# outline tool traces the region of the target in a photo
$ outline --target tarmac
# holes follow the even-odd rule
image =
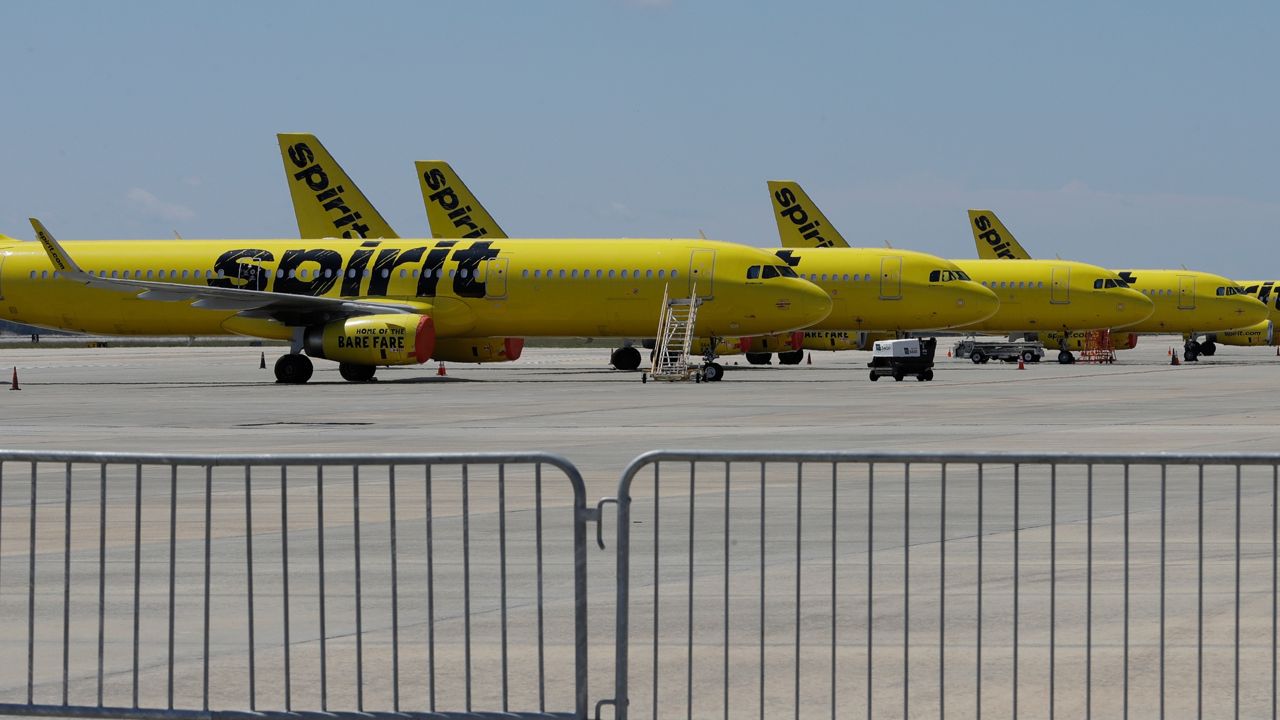
[[[1177,338],[1146,338],[1111,365],[1003,364],[939,357],[934,382],[868,380],[868,352],[815,353],[802,366],[748,366],[743,358],[725,357],[726,379],[717,383],[641,383],[639,374],[610,370],[607,348],[531,349],[516,363],[379,368],[377,383],[349,384],[324,360],[307,386],[276,385],[270,368],[279,347],[0,347],[0,369],[17,370],[20,392],[0,390],[0,446],[11,449],[172,452],[412,452],[540,450],[563,454],[584,473],[588,503],[615,493],[620,472],[633,457],[652,449],[1216,452],[1280,451],[1280,410],[1272,397],[1280,362],[1274,348],[1224,348],[1197,363],[1170,365]],[[900,471],[877,475],[875,541],[864,543],[867,479],[854,470],[834,486],[816,474],[801,500],[786,469],[769,473],[768,544],[760,539],[764,488],[734,487],[714,468],[699,471],[696,494],[686,472],[663,470],[661,533],[648,474],[634,489],[631,654],[633,717],[664,716],[721,717],[727,701],[735,714],[792,715],[792,697],[800,697],[800,717],[939,715],[939,682],[945,682],[947,717],[973,717],[980,694],[985,718],[1011,716],[1011,483],[1008,468],[989,470],[981,515],[974,469],[957,467],[948,477],[946,526],[938,522],[941,498],[936,471],[913,472],[909,494]],[[1084,573],[1085,476],[1063,470],[1057,518],[1047,515],[1047,475],[1027,471],[1021,522],[1020,711],[1026,717],[1046,716],[1049,541],[1057,532],[1057,712],[1064,717],[1114,715],[1122,700],[1119,476],[1099,471],[1094,523],[1095,573]],[[212,628],[231,628],[212,643],[213,708],[244,708],[243,602],[244,508],[234,504],[241,479],[220,476],[216,484]],[[1182,717],[1196,708],[1196,501],[1194,477],[1178,473],[1169,488],[1169,714]],[[1205,704],[1212,716],[1232,706],[1232,497],[1229,477],[1214,477],[1206,494]],[[1268,707],[1271,547],[1269,475],[1245,478],[1243,716],[1256,716]],[[0,703],[24,699],[28,556],[25,470],[7,464],[0,504],[0,655]],[[350,474],[327,477],[330,709],[356,708]],[[366,709],[390,709],[386,480],[371,473],[363,492]],[[42,470],[34,674],[36,701],[59,701],[63,519],[60,469]],[[164,705],[168,476],[147,474],[143,481],[142,692],[144,704]],[[1155,712],[1156,477],[1134,473],[1132,700],[1135,715]],[[314,562],[315,481],[301,476],[289,492],[294,593],[292,690],[298,709],[319,709]],[[71,518],[71,699],[94,703],[97,493],[87,475]],[[185,477],[178,511],[178,706],[200,707],[201,496],[198,477]],[[440,494],[437,544],[440,632],[439,709],[462,707],[460,530],[455,495]],[[259,645],[257,697],[262,708],[281,707],[279,554],[269,487],[255,505]],[[614,514],[606,509],[607,551],[591,548],[591,698],[606,697],[612,680]],[[519,709],[537,704],[528,552],[511,563],[511,693]],[[133,523],[129,478],[111,476],[106,615],[129,616]],[[494,562],[475,565],[476,708],[497,708],[496,644]],[[552,709],[564,708],[572,656],[563,555],[546,570],[557,596],[547,602]],[[406,624],[404,703],[408,709],[426,708],[421,592],[405,592],[400,601]],[[422,588],[423,495],[414,478],[404,478],[400,524],[408,586]],[[106,704],[129,702],[128,626],[107,624]],[[471,543],[493,550],[492,477],[476,474]],[[903,646],[903,553],[910,549],[910,642]],[[563,493],[548,493],[548,537],[566,522]],[[723,682],[720,639],[732,609],[731,682]],[[528,513],[508,527],[514,551],[532,546]],[[986,547],[982,614],[974,605],[980,536]],[[513,470],[510,503],[529,508],[528,488]],[[734,531],[732,583],[723,583],[727,557],[726,526]],[[982,665],[974,657],[979,616],[984,620]],[[876,647],[870,677],[865,659],[868,626]],[[939,577],[939,537],[946,537],[946,578]],[[1080,649],[1087,632],[1098,650],[1089,657]],[[756,599],[763,578],[770,588],[765,608]],[[651,665],[654,637],[661,638],[661,662]],[[910,534],[900,521],[910,497]],[[803,548],[803,583],[793,567]],[[876,590],[866,588],[869,559]]]

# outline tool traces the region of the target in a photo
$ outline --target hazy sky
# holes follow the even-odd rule
[[[449,159],[512,236],[706,236],[761,246],[778,245],[764,181],[798,179],[851,243],[915,248],[951,257],[974,257],[965,209],[994,208],[1031,252],[1126,268],[1182,265],[1243,278],[1280,275],[1273,259],[1280,213],[1277,70],[1280,66],[1280,6],[1273,2],[818,2],[755,3],[705,0],[594,0],[551,2],[4,2],[0,48],[0,232],[30,239],[29,215],[39,215],[59,238],[288,237],[297,234],[274,134],[304,130],[318,134],[402,236],[426,236],[426,222],[412,167],[413,159]]]

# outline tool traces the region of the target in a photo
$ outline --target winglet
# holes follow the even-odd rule
[[[968,214],[979,257],[983,259],[1027,259],[1031,257],[992,211],[979,209],[969,209]]]
[[[782,245],[789,248],[849,247],[848,243],[836,230],[799,185],[793,181],[768,181],[776,221]]]
[[[56,270],[67,273],[83,274],[83,272],[65,250],[37,218],[29,218],[38,240],[42,245],[48,255]]]

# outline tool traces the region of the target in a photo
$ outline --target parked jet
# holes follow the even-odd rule
[[[951,260],[967,281],[971,279],[994,292],[1000,301],[999,310],[989,317],[960,327],[967,331],[1008,333],[1037,330],[1063,332],[1134,325],[1152,312],[1152,301],[1127,287],[1117,274],[1096,266],[1070,261],[1036,261],[1032,263],[1005,264],[992,260]],[[831,291],[828,269],[837,270],[852,263],[853,254],[868,251],[850,246],[796,182],[771,180],[768,184],[782,244],[786,249],[778,252],[800,275]],[[1073,356],[1065,348],[1060,351],[1059,362],[1072,362]],[[813,328],[819,330],[830,323],[831,318]],[[841,313],[838,300],[831,316]],[[881,272],[882,277],[892,277],[891,273]]]
[[[291,341],[291,350],[274,365],[278,382],[305,383],[312,375],[311,356],[337,361],[343,377],[354,382],[372,379],[376,366],[424,363],[429,359],[474,361],[481,346],[493,353],[518,353],[523,337],[554,335],[633,336],[652,331],[665,287],[675,286],[704,298],[699,320],[706,332],[721,335],[785,332],[810,326],[829,314],[831,302],[826,293],[796,277],[774,256],[753,247],[701,240],[560,240],[489,241],[352,239],[57,242],[38,220],[31,220],[40,244],[11,241],[0,249],[0,315],[15,321],[74,331],[126,335],[241,335]],[[309,158],[299,172],[321,195],[328,190],[324,172],[309,170]],[[767,266],[789,271],[763,281],[748,278],[749,269]]]
[[[890,249],[866,249],[850,253],[844,266],[827,268],[815,261],[811,264],[816,271],[810,280],[820,280],[833,299],[835,309],[825,320],[812,327],[811,331],[861,332],[867,330],[898,332],[937,330],[972,324],[997,312],[994,294],[971,281],[951,262],[923,253]],[[441,161],[418,161],[416,167],[433,236],[451,238],[506,237],[501,228],[448,163]],[[700,341],[701,346],[722,355],[741,350],[752,363],[767,362],[774,351],[784,364],[798,364],[803,356],[804,334],[798,333],[745,337],[729,345]],[[634,369],[641,363],[640,351],[626,346],[615,351],[611,361],[618,369]],[[768,282],[780,268],[765,264],[749,271],[748,281]],[[794,258],[782,257],[789,267],[795,267]]]
[[[1124,325],[1125,331],[1137,333],[1180,333],[1185,337],[1184,358],[1192,362],[1201,354],[1212,355],[1216,350],[1213,333],[1254,328],[1267,320],[1268,310],[1262,303],[1247,294],[1240,284],[1219,275],[1183,269],[1124,269],[1115,271],[1126,284],[1151,299],[1154,304],[1154,312],[1140,323]],[[984,258],[1029,260],[1031,256],[991,210],[972,210],[967,211],[979,255]],[[1208,333],[1207,341],[1202,345],[1197,338]]]

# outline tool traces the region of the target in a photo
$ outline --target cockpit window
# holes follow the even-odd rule
[[[1093,284],[1094,289],[1113,288],[1127,288],[1129,287],[1125,281],[1116,279],[1111,279],[1096,279]]]
[[[970,281],[970,277],[962,271],[954,270],[932,270],[929,275],[929,282]]]
[[[782,277],[793,278],[798,278],[797,273],[789,266],[784,265],[782,266],[777,266],[778,272]]]
[[[1221,286],[1216,289],[1216,296],[1231,296],[1245,293],[1245,290],[1237,286]]]
[[[775,266],[764,266],[762,275],[763,279],[770,279],[779,277],[780,274]]]
[[[752,280],[760,278],[761,266],[756,265],[748,268],[747,273],[747,279]]]

